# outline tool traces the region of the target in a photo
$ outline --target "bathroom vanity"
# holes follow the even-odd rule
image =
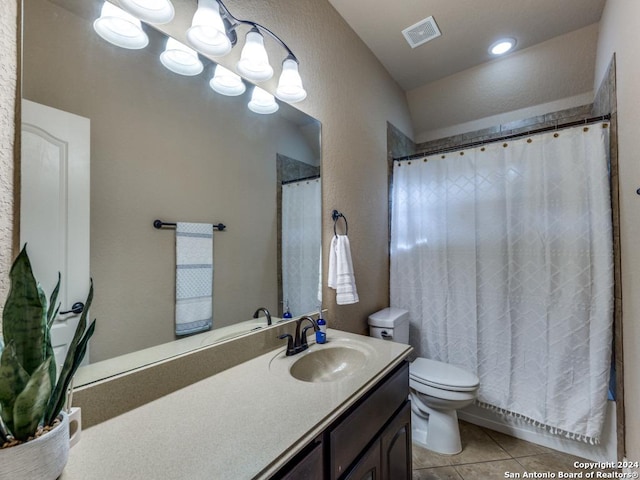
[[[170,478],[175,479],[365,479],[374,471],[374,478],[410,479],[411,461],[410,409],[408,402],[408,365],[405,360],[411,350],[410,346],[329,329],[327,344],[321,345],[311,344],[307,351],[287,358],[282,347],[268,352],[83,431],[81,441],[73,447],[61,480]]]
[[[408,390],[408,363],[403,363],[397,367],[375,386],[360,400],[343,414],[302,452],[279,471],[274,477],[289,480],[303,479],[307,480],[338,479],[354,480],[372,478],[386,480],[411,479],[411,442],[410,405],[407,398]]]

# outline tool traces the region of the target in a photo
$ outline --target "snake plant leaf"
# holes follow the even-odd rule
[[[13,409],[15,401],[20,392],[24,389],[29,379],[29,375],[24,370],[18,362],[12,342],[4,349],[0,358],[0,415],[9,430],[13,431]]]
[[[49,299],[49,308],[47,314],[47,325],[49,329],[50,329],[59,310],[60,306],[57,302],[59,292],[61,283],[61,275],[58,271],[58,280],[56,285]]]
[[[53,348],[51,342],[51,333],[48,318],[44,318],[45,325],[43,331],[44,336],[42,345],[43,349],[42,354],[42,361],[53,356],[54,354]],[[56,364],[55,359],[50,362],[49,373],[52,390],[56,380]],[[46,311],[47,301],[46,294],[39,283],[37,286],[41,302]],[[47,316],[49,314],[45,312]]]
[[[67,390],[73,378],[85,355],[89,340],[94,333],[96,320],[94,319],[79,342],[75,351],[71,369],[68,373],[61,375],[59,379],[46,411],[45,420],[45,424],[51,424],[62,409],[64,405]]]
[[[91,279],[90,287],[87,299],[73,338],[69,345],[64,364],[47,408],[45,419],[45,423],[49,425],[56,418],[60,411],[64,402],[66,391],[77,368],[82,359],[86,350],[86,344],[81,357],[77,358],[76,351],[81,352],[77,349],[81,341],[88,342],[95,328],[95,319],[90,329],[86,331],[87,317],[93,298],[93,283]]]
[[[16,439],[24,441],[35,434],[39,424],[42,419],[51,394],[51,385],[49,377],[49,368],[52,358],[48,358],[35,370],[24,389],[17,397],[14,405],[13,420],[14,423],[13,434]]]
[[[19,363],[16,356],[13,344],[11,343],[5,348],[0,357],[0,400],[3,404],[12,403],[15,398],[24,388],[28,382],[29,376]]]
[[[54,353],[52,345],[51,332],[51,328],[57,316],[60,306],[59,302],[56,307],[56,305],[61,283],[61,275],[58,271],[58,281],[49,299],[49,307],[47,313],[47,326],[45,330],[44,348],[45,346],[44,359],[54,357]],[[50,364],[50,368],[49,372],[52,389],[54,388],[56,380],[56,362],[54,358]]]
[[[42,295],[33,274],[25,245],[13,264],[9,274],[11,285],[3,312],[3,335],[6,343],[14,342],[15,349],[18,360],[27,373],[31,375],[41,365],[45,358],[46,352],[45,342],[47,325],[46,298]]]

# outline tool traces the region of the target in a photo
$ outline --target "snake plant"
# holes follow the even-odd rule
[[[60,285],[60,274],[56,287],[48,299],[34,277],[25,246],[15,260],[10,271],[10,290],[4,307],[2,327],[4,341],[0,343],[0,444],[12,439],[25,441],[34,436],[39,427],[52,425],[62,410],[70,383],[86,352],[88,342],[95,329],[95,319],[87,329],[87,316],[93,295],[92,283],[87,300],[73,339],[70,344],[60,375],[56,375],[56,364],[51,342],[51,328],[59,309],[57,302]]]

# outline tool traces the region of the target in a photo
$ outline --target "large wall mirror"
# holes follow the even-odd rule
[[[91,315],[99,320],[90,347],[90,363],[94,364],[162,345],[169,355],[183,352],[173,346],[181,342],[193,349],[236,333],[232,327],[251,318],[257,307],[267,307],[275,317],[281,317],[287,301],[294,316],[317,310],[320,249],[320,122],[281,101],[277,113],[262,116],[247,109],[252,86],[247,83],[247,92],[237,97],[221,96],[208,87],[214,64],[203,56],[204,72],[188,78],[165,69],[158,59],[167,41],[163,33],[144,24],[151,43],[142,50],[126,50],[107,43],[93,31],[93,21],[100,16],[102,0],[29,0],[24,2],[22,93],[29,106],[23,112],[21,232],[33,236],[23,224],[36,217],[36,226],[58,231],[57,220],[73,222],[61,208],[40,195],[43,191],[60,198],[60,204],[75,205],[88,224],[88,256],[95,292]],[[154,228],[155,221],[223,223],[227,229],[213,232],[213,330],[186,338],[175,337],[176,238],[174,228]],[[85,120],[90,152],[90,172],[87,177],[69,177],[69,185],[60,187],[58,181],[73,165],[57,165],[56,155],[32,140],[29,114],[38,117],[41,105],[57,116],[58,112]],[[81,237],[71,226],[63,240],[40,234],[32,243],[40,243],[49,258],[62,256],[71,270],[75,250],[67,245]],[[62,297],[63,311],[86,295],[89,281],[85,276],[80,299],[68,289]],[[85,200],[79,200],[68,192],[76,185],[86,185]],[[40,158],[45,163],[33,168],[26,154]],[[39,277],[48,292],[56,279]],[[230,335],[209,335],[226,328]]]

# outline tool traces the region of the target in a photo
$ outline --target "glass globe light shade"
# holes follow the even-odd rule
[[[180,75],[191,76],[197,75],[203,71],[204,67],[198,56],[196,51],[176,40],[170,37],[167,41],[165,49],[160,56],[161,63],[169,70]]]
[[[232,47],[231,43],[226,34],[225,28],[219,10],[219,3],[215,0],[199,0],[198,8],[192,20],[192,24],[186,34],[188,43],[194,48],[202,53],[214,56],[223,56],[230,52]]]
[[[273,68],[269,65],[268,56],[264,44],[264,40],[261,34],[257,30],[253,29],[247,33],[245,43],[241,53],[241,57],[237,65],[237,71],[243,76],[251,81],[258,82],[269,80],[273,75]]]
[[[281,100],[291,103],[295,103],[303,100],[306,98],[307,94],[303,87],[301,78],[299,74],[297,61],[292,58],[286,58],[283,63],[282,71],[276,91],[276,97]]]
[[[141,49],[147,46],[149,42],[147,34],[143,31],[140,20],[132,16],[132,15],[107,1],[102,6],[100,17],[94,21],[93,27],[97,34],[105,40],[119,47],[129,49]]]
[[[237,96],[242,94],[246,91],[246,87],[240,76],[229,70],[221,65],[216,65],[213,78],[210,80],[209,84],[212,89],[218,93],[228,96]]]
[[[274,96],[257,86],[255,86],[252,95],[251,100],[248,104],[248,108],[255,113],[264,114],[268,114],[275,113],[279,108]]]
[[[171,0],[118,0],[123,9],[140,19],[148,23],[155,24],[164,24],[169,23],[174,17],[175,11]]]

